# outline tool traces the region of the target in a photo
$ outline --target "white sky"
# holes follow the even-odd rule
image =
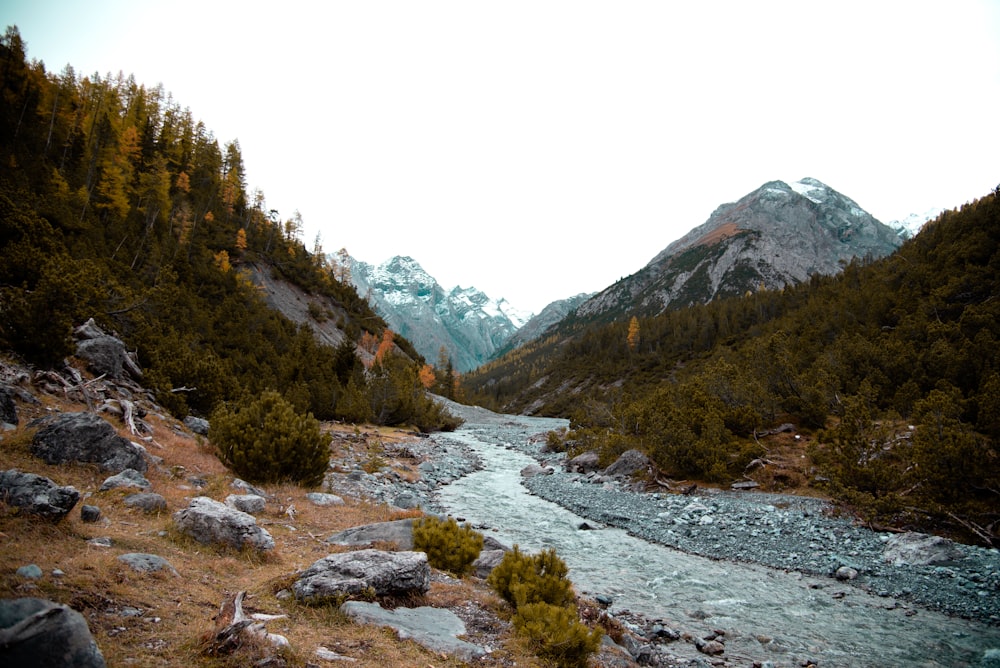
[[[285,220],[298,210],[305,221],[304,243],[310,248],[318,231],[327,253],[346,247],[356,258],[376,264],[396,254],[412,256],[446,288],[471,285],[535,313],[552,300],[599,290],[642,267],[670,242],[704,221],[720,203],[734,201],[770,179],[820,178],[885,222],[934,207],[950,208],[986,194],[1000,182],[1000,3],[995,0],[783,2],[553,1],[285,0],[280,2],[0,0],[2,25],[17,25],[32,57],[57,74],[69,62],[79,75],[125,72],[150,87],[160,83],[223,143],[239,139],[251,190],[258,186]]]

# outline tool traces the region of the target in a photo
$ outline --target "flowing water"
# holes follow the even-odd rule
[[[436,503],[449,513],[488,528],[503,544],[517,544],[528,552],[553,547],[570,568],[570,576],[578,590],[591,595],[604,594],[614,599],[613,611],[627,610],[697,636],[719,629],[725,631],[726,658],[736,666],[768,661],[777,666],[798,666],[808,659],[825,668],[829,666],[983,666],[1000,664],[1000,633],[998,628],[919,609],[916,615],[905,607],[829,578],[820,578],[753,565],[702,558],[634,538],[619,529],[579,530],[584,519],[554,504],[529,494],[521,484],[520,470],[535,460],[506,446],[560,424],[541,418],[510,418],[501,426],[471,425],[445,437],[472,447],[482,459],[483,469],[442,488]]]

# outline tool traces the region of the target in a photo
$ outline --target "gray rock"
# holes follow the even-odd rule
[[[19,423],[13,392],[7,386],[0,386],[0,423],[15,425]]]
[[[267,498],[268,494],[263,490],[250,484],[241,479],[238,478],[233,480],[230,486],[233,488],[238,490],[245,494],[251,494]]]
[[[21,508],[28,512],[57,522],[67,515],[80,499],[80,493],[72,486],[59,486],[48,478],[34,474],[21,472],[15,469],[0,472],[0,498],[9,505]]]
[[[649,460],[647,456],[639,450],[632,449],[622,453],[615,462],[605,469],[604,474],[608,476],[623,477],[630,477],[637,473],[646,471],[649,465]]]
[[[109,537],[97,537],[87,541],[87,543],[93,546],[98,547],[112,547],[113,543],[112,539]]]
[[[162,495],[154,493],[138,493],[127,496],[124,500],[125,506],[138,508],[147,513],[151,513],[163,511],[167,510],[167,504],[166,500]]]
[[[745,490],[754,489],[760,486],[756,481],[749,480],[747,481],[741,481],[735,482],[731,484],[731,489],[736,490]]]
[[[176,576],[180,576],[174,567],[167,560],[157,555],[142,553],[127,553],[119,556],[117,560],[129,566],[133,570],[139,572],[156,572],[165,570]]]
[[[952,541],[942,537],[912,532],[891,536],[886,543],[883,553],[883,559],[896,566],[905,565],[922,565],[939,564],[958,560],[963,558],[963,552],[956,547]]]
[[[40,579],[43,575],[41,568],[35,564],[23,565],[16,570],[17,575],[24,578],[34,580]]]
[[[582,473],[586,473],[595,471],[599,469],[599,456],[597,452],[589,451],[581,454],[569,460],[566,465],[567,470],[571,472]]]
[[[42,426],[35,435],[31,448],[33,454],[52,464],[60,464],[72,461],[97,464],[101,470],[117,472],[130,468],[143,474],[148,468],[141,447],[118,435],[110,424],[93,413],[80,412],[60,414],[43,420]]]
[[[355,622],[392,628],[402,640],[411,640],[433,651],[457,657],[466,662],[475,661],[488,653],[484,648],[457,638],[467,633],[464,622],[450,610],[427,607],[408,608],[402,607],[392,610],[383,609],[379,604],[360,601],[348,601],[341,606],[340,610]]]
[[[498,549],[490,550],[482,549],[479,556],[472,564],[472,569],[475,576],[485,580],[502,560],[507,551]]]
[[[106,663],[90,631],[85,618],[79,613],[64,605],[37,598],[0,599],[0,666],[63,666],[77,668],[106,668]]]
[[[148,489],[152,486],[148,479],[145,478],[143,474],[134,469],[128,468],[113,476],[108,477],[102,484],[98,491],[107,491],[113,489],[134,487],[140,489]]]
[[[308,500],[315,505],[323,507],[344,505],[344,500],[340,496],[333,494],[317,492],[310,492],[305,495],[307,500]]]
[[[371,593],[377,596],[393,595],[424,594],[430,587],[430,570],[425,553],[412,551],[392,552],[370,549],[330,555],[317,561],[304,571],[292,586],[297,599],[309,603],[322,603],[330,600]]]
[[[91,505],[83,505],[81,508],[81,520],[85,523],[93,523],[98,521],[101,517],[101,511],[99,507]]]
[[[351,528],[332,535],[326,540],[327,543],[352,546],[361,545],[367,545],[380,541],[396,543],[400,550],[409,550],[413,549],[413,518],[393,521],[378,523]]]
[[[105,375],[111,379],[122,379],[127,357],[127,349],[123,341],[115,337],[107,335],[83,340],[77,344],[76,355],[87,362],[88,368],[97,375]]]
[[[192,499],[188,507],[174,513],[173,520],[181,531],[204,544],[219,544],[238,549],[248,546],[261,551],[274,549],[274,540],[266,530],[258,526],[253,516],[231,508],[207,497],[197,497]]]
[[[228,495],[225,501],[225,505],[245,513],[252,514],[260,513],[265,509],[266,503],[266,499],[261,496],[253,494],[246,494],[242,495]]]
[[[210,424],[207,420],[193,416],[188,416],[184,418],[183,423],[190,431],[198,435],[207,436],[210,428]]]
[[[855,569],[848,566],[842,566],[836,570],[835,575],[836,579],[842,581],[848,581],[856,579],[858,576],[858,571]]]
[[[410,492],[403,492],[395,497],[393,500],[393,505],[402,509],[409,509],[422,508],[426,501],[417,495]]]

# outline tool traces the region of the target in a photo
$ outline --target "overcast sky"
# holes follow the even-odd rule
[[[295,1],[0,0],[3,23],[17,25],[32,57],[56,74],[70,63],[79,75],[125,72],[150,87],[160,83],[223,143],[239,139],[250,189],[259,187],[284,220],[300,211],[309,248],[318,232],[327,253],[346,247],[355,258],[376,264],[396,254],[412,256],[446,288],[471,285],[534,313],[554,299],[599,290],[642,267],[672,241],[703,222],[720,203],[734,201],[767,181],[815,177],[850,197],[884,222],[935,207],[953,208],[991,191],[1000,181],[1000,1],[675,2],[658,1]]]

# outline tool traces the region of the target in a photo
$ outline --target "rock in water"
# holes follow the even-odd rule
[[[357,551],[330,555],[313,563],[293,585],[293,591],[299,600],[309,603],[321,603],[329,600],[373,592],[376,596],[418,594],[424,594],[430,587],[430,570],[426,553],[409,551],[399,552],[390,552],[372,549],[364,549]]]
[[[91,634],[85,618],[79,613],[64,605],[37,598],[0,599],[0,666],[43,666],[85,668],[107,668],[102,654]]]

